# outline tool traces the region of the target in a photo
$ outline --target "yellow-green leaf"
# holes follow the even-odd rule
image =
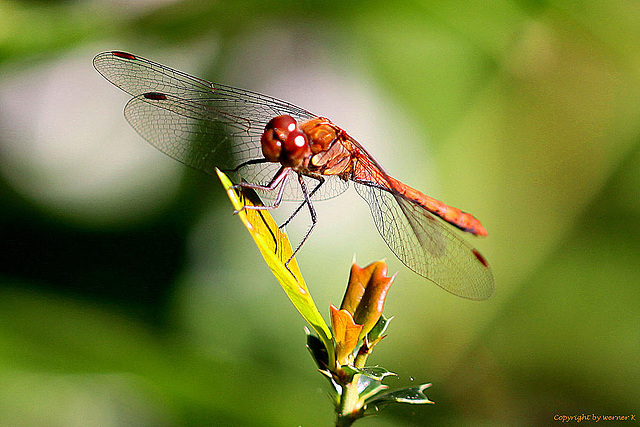
[[[292,258],[287,267],[285,263],[291,256],[293,252],[290,242],[285,232],[281,231],[272,217],[267,210],[243,209],[244,206],[258,205],[258,201],[249,199],[243,194],[233,189],[233,184],[223,172],[216,170],[218,176],[241,220],[253,238],[264,259],[290,300],[299,312],[315,331],[326,347],[329,354],[329,361],[334,360],[333,352],[332,335],[329,328],[319,312],[310,294],[299,269],[296,259]]]

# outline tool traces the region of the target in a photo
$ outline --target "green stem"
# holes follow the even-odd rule
[[[359,401],[359,397],[357,385],[359,374],[356,374],[349,383],[342,385],[342,391],[338,408],[337,409],[337,414],[336,427],[344,427],[351,426],[357,419],[362,417],[364,413],[362,406],[362,402]]]
[[[358,419],[364,416],[364,410],[363,403],[360,399],[357,387],[358,381],[360,374],[355,374],[347,384],[341,384],[342,390],[339,404],[337,410],[337,416],[336,427],[344,427],[352,425]],[[371,350],[366,341],[356,355],[353,365],[355,368],[362,369],[365,365]]]

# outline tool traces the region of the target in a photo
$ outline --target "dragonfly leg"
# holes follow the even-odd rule
[[[288,179],[291,169],[283,166],[279,170],[269,184],[265,185],[254,184],[246,182],[234,185],[232,188],[236,189],[247,188],[255,190],[273,191],[280,185],[274,204],[269,206],[243,206],[243,208],[234,212],[236,214],[241,210],[247,209],[256,210],[263,210],[276,209],[280,204],[282,200],[287,179]]]
[[[311,234],[317,223],[317,214],[314,207],[310,200],[310,195],[308,191],[304,182],[303,175],[298,174],[298,180],[304,196],[305,201],[299,206],[301,207],[306,203],[309,208],[312,223],[304,236],[301,241],[293,252],[289,259],[284,264],[287,269],[291,272],[288,267],[289,262],[293,259],[296,254],[300,249]],[[322,185],[324,181],[322,181],[312,190],[315,192]]]
[[[252,159],[244,162],[232,169],[223,169],[222,171],[226,173],[232,172],[233,173],[237,172],[242,168],[249,165],[266,163],[269,161],[265,158],[260,158],[258,159]]]
[[[306,198],[289,217],[286,221],[279,226],[280,229],[286,227],[299,212],[303,208],[306,203],[307,205],[307,200]],[[319,181],[319,182],[309,194],[308,200],[318,191],[325,181],[323,177],[319,177],[311,176]]]

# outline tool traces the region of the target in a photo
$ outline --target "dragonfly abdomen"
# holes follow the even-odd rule
[[[486,236],[487,232],[478,219],[472,215],[457,208],[448,205],[440,201],[430,197],[411,187],[391,177],[388,177],[390,187],[405,198],[419,205],[454,226],[466,232],[479,236]]]

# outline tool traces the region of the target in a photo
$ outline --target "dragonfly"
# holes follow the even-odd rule
[[[378,231],[392,252],[410,269],[454,295],[473,300],[484,300],[492,295],[494,288],[493,275],[487,259],[461,236],[461,231],[477,236],[486,236],[487,232],[478,219],[468,213],[432,198],[390,176],[366,149],[343,129],[328,119],[271,96],[208,81],[126,52],[111,51],[98,54],[93,61],[94,68],[110,82],[131,96],[124,110],[125,118],[136,131],[153,146],[179,162],[214,176],[217,168],[237,171],[243,179],[238,187],[251,189],[273,204],[252,209],[275,209],[284,201],[295,201],[300,203],[283,227],[304,207],[308,208],[312,224],[293,254],[302,247],[318,221],[313,202],[340,196],[352,182],[356,191],[367,203]]]

